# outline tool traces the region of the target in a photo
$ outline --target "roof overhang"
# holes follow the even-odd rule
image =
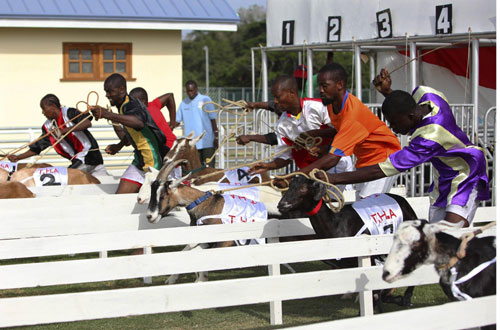
[[[123,21],[115,20],[111,21],[97,20],[84,20],[80,19],[74,20],[40,19],[14,19],[0,18],[0,27],[33,28],[64,28],[87,29],[133,29],[156,30],[196,30],[219,31],[237,31],[237,22],[231,21],[221,21],[217,22],[211,21],[146,21],[133,20]]]

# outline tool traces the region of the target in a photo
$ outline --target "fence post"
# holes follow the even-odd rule
[[[282,300],[270,301],[270,321],[271,325],[279,325],[283,324],[282,315]],[[273,264],[268,266],[269,276],[280,276],[280,264]],[[266,243],[279,243],[279,238],[268,238]]]
[[[373,298],[372,291],[363,291],[359,293],[360,311],[360,316],[374,315],[373,306]],[[371,260],[370,256],[360,256],[362,257],[358,257],[358,266],[361,267],[370,267],[371,265]]]
[[[149,254],[152,254],[152,246],[145,246],[147,247],[143,247],[143,254],[145,255]],[[152,284],[152,277],[144,277],[143,280],[144,280],[144,284]]]

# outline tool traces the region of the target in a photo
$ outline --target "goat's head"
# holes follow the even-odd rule
[[[149,167],[149,172],[146,172],[143,184],[140,189],[137,196],[137,202],[140,204],[144,204],[149,202],[151,194],[151,186],[152,184],[156,179],[158,175],[159,171],[153,167]]]
[[[168,164],[174,161],[182,159],[186,159],[190,161],[194,161],[199,162],[199,155],[196,146],[197,142],[201,140],[205,134],[205,131],[198,136],[193,138],[195,132],[191,132],[188,136],[181,138],[177,138],[169,152],[165,155],[164,159],[164,163]]]
[[[315,207],[326,192],[326,186],[317,181],[306,178],[300,175],[297,175],[290,181],[289,188],[283,196],[278,204],[278,208],[280,212],[288,212],[298,210],[309,212]]]
[[[460,228],[462,224],[454,224],[444,221],[433,224],[429,224],[424,220],[416,220],[414,221],[405,221],[400,225],[394,234],[393,244],[384,265],[382,278],[388,282],[392,282],[411,273],[417,268],[423,264],[432,262],[433,248],[435,244],[435,234],[446,229],[455,228]]]
[[[151,185],[151,195],[146,215],[149,222],[154,223],[158,222],[161,218],[161,217],[166,215],[174,208],[179,205],[182,205],[185,201],[180,190],[185,186],[180,183],[186,180],[191,175],[189,174],[179,179],[173,180],[175,181],[168,180],[168,176],[173,169],[178,165],[186,161],[187,160],[181,159],[168,164],[165,164],[159,172],[157,177]]]

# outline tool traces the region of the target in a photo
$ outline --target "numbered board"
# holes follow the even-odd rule
[[[311,44],[358,40],[367,40],[420,35],[424,36],[460,33],[468,33],[469,27],[473,33],[496,31],[496,9],[495,0],[483,0],[479,2],[467,0],[454,0],[451,4],[450,0],[422,0],[410,2],[397,0],[381,0],[377,1],[351,0],[347,6],[344,0],[268,0],[267,7],[267,46]]]

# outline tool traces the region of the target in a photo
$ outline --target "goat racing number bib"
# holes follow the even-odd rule
[[[361,229],[356,236],[359,236],[367,227],[371,235],[384,234],[392,234],[402,221],[403,220],[403,216],[401,208],[395,199],[385,194],[374,194],[352,204],[353,207],[365,224]]]
[[[33,174],[33,178],[35,182],[35,186],[39,187],[42,186],[51,186],[68,185],[68,174],[67,168],[63,167],[49,167],[47,168],[37,168]]]

